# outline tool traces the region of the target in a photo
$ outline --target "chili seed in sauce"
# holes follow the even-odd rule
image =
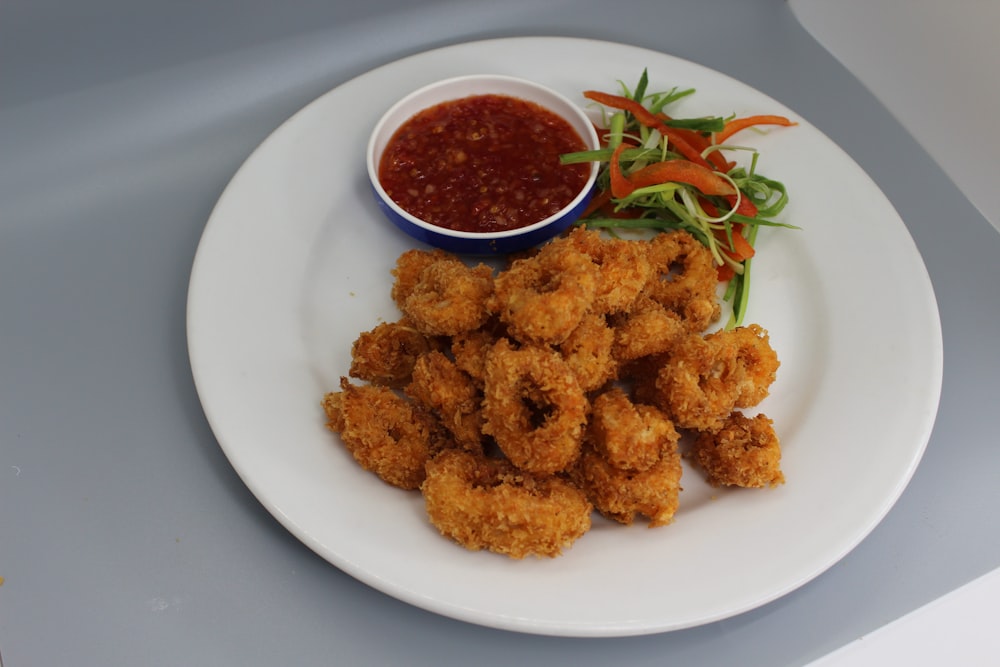
[[[588,178],[589,164],[560,165],[559,154],[585,150],[584,142],[566,120],[534,103],[505,95],[478,95],[442,103],[419,112],[396,131],[383,153],[379,167],[379,179],[387,194],[407,212],[434,225],[460,231],[491,232],[520,228],[538,222],[562,209],[578,194]]]

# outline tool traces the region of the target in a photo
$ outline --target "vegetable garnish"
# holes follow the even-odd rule
[[[602,149],[561,155],[562,164],[597,161],[603,163],[594,197],[577,225],[610,230],[641,229],[658,231],[687,230],[710,250],[717,264],[719,281],[727,283],[723,298],[732,307],[726,330],[741,326],[747,310],[751,260],[755,254],[754,245],[760,227],[798,228],[772,219],[786,206],[789,197],[783,184],[757,173],[758,152],[753,148],[725,143],[736,133],[763,125],[785,127],[797,125],[794,121],[778,115],[757,115],[742,117],[671,118],[664,110],[672,103],[694,93],[694,88],[647,94],[648,75],[645,69],[633,91],[620,81],[621,95],[589,90],[583,95],[603,108]],[[750,154],[749,166],[740,166],[723,152],[738,151]]]

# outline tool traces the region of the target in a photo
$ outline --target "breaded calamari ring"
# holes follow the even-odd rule
[[[523,343],[558,344],[564,341],[578,325],[592,305],[597,284],[598,268],[590,258],[560,238],[544,246],[533,256],[515,261],[507,270],[500,273],[495,279],[493,295],[489,301],[490,311],[498,315],[502,323],[506,325],[510,336]]]
[[[478,329],[457,334],[450,338],[450,349],[456,365],[461,370],[470,376],[481,386],[484,379],[486,355],[492,347],[503,335],[502,327],[498,324],[488,322],[484,326]]]
[[[664,451],[676,448],[680,437],[668,415],[653,406],[633,403],[621,388],[613,387],[593,399],[590,426],[591,437],[595,448],[609,463],[620,469],[640,471],[650,468],[660,460]]]
[[[724,337],[735,341],[738,349],[738,359],[745,371],[745,377],[740,386],[740,392],[735,404],[736,408],[748,408],[756,406],[769,395],[770,388],[776,378],[776,374],[780,364],[777,354],[770,344],[768,332],[756,323],[730,330],[713,333],[706,337],[710,339]]]
[[[391,290],[391,297],[398,307],[402,310],[403,305],[417,284],[424,269],[435,262],[444,261],[456,263],[462,263],[458,257],[440,249],[435,248],[431,250],[410,249],[402,253],[397,259],[395,266],[391,272],[394,278]]]
[[[622,364],[619,379],[634,403],[646,404],[660,407],[660,394],[655,385],[660,371],[669,360],[669,353],[655,354]]]
[[[432,263],[423,269],[416,283],[402,304],[401,309],[419,331],[431,336],[450,336],[480,328],[490,318],[485,304],[493,290],[493,273],[491,268],[483,264],[471,268],[461,262],[454,262],[445,260]]]
[[[715,294],[701,298],[695,298],[685,303],[682,309],[681,319],[685,324],[689,332],[702,332],[718,320],[721,314],[721,306]]]
[[[388,323],[381,323],[369,331],[361,333],[352,345],[349,375],[365,381],[400,389],[409,382],[417,358],[432,349],[431,341],[405,320]]]
[[[605,314],[613,314],[627,311],[648,281],[652,273],[652,267],[649,261],[646,242],[614,238],[604,238],[600,231],[577,227],[567,237],[569,243],[591,258],[598,267],[598,278],[594,300],[594,311]]]
[[[639,297],[629,312],[616,318],[614,329],[615,340],[613,352],[616,359],[623,363],[650,356],[668,352],[675,342],[689,332],[680,316],[647,297]]]
[[[751,488],[773,487],[784,483],[785,479],[780,467],[781,453],[780,442],[774,431],[772,421],[761,413],[750,419],[739,412],[734,412],[717,433],[702,433],[696,438],[690,456],[706,473],[708,482],[713,486],[735,486]]]
[[[679,506],[680,483],[682,474],[681,458],[677,446],[665,447],[660,459],[644,471],[625,470],[615,466],[586,444],[574,475],[588,498],[602,515],[625,525],[630,525],[639,514],[650,519],[648,528],[670,525]]]
[[[647,253],[652,269],[652,275],[642,291],[662,305],[680,315],[688,324],[689,331],[701,331],[719,317],[721,310],[716,294],[718,275],[711,252],[693,236],[685,231],[678,230],[672,232],[659,234],[650,240]]]
[[[483,433],[493,436],[500,449],[518,467],[533,473],[550,474],[565,470],[578,458],[589,403],[573,371],[557,353],[548,348],[536,347],[515,348],[504,338],[494,345],[486,360],[483,410],[485,418]]]
[[[321,404],[327,419],[326,425],[328,429],[339,434],[346,428],[346,424],[344,414],[344,393],[339,391],[325,393]]]
[[[732,411],[739,395],[745,372],[738,360],[738,347],[734,341],[722,338],[708,340],[696,334],[690,334],[679,341],[672,347],[667,362],[660,370],[656,378],[657,405],[669,413],[678,427],[707,431],[717,430]]]
[[[530,555],[555,557],[590,529],[592,507],[581,490],[557,476],[538,476],[518,470],[507,462],[475,455],[459,450],[445,450],[428,462],[426,478],[421,488],[429,520],[442,534],[469,550],[486,549],[518,560]]]
[[[482,429],[483,419],[481,406],[482,395],[472,378],[463,372],[442,352],[430,351],[418,359],[414,366],[411,383],[404,389],[405,393],[438,417],[439,421],[454,437],[457,444],[471,451],[482,451]]]
[[[588,392],[598,389],[617,376],[618,364],[612,352],[615,339],[615,332],[608,325],[604,317],[596,313],[590,313],[585,316],[577,327],[563,343],[559,345],[558,350],[566,362],[576,375],[582,390]]]
[[[322,401],[328,420],[328,428],[339,433],[346,448],[363,468],[374,473],[387,483],[406,490],[418,489],[424,478],[424,468],[432,453],[441,448],[443,442],[438,425],[433,418],[387,387],[375,385],[351,385],[347,378],[341,378],[341,392],[329,392]]]

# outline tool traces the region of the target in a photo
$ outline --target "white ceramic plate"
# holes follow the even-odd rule
[[[229,460],[253,493],[287,529],[328,561],[378,590],[424,609],[487,626],[550,635],[601,636],[645,634],[695,626],[749,610],[800,587],[838,561],[872,530],[902,493],[923,453],[935,417],[941,384],[942,350],[937,308],[925,267],[902,221],[879,189],[845,153],[793,111],[738,81],[687,61],[631,46],[564,38],[518,38],[457,45],[417,55],[369,72],[323,95],[284,123],[251,155],[225,190],[204,231],[190,279],[188,333],[193,376],[208,419]],[[468,552],[439,536],[425,518],[420,494],[399,491],[362,472],[325,426],[319,400],[348,370],[350,345],[359,332],[399,316],[389,297],[391,266],[412,242],[381,216],[369,192],[364,166],[364,144],[372,124],[398,97],[436,79],[471,73],[499,73],[538,80],[577,100],[584,88],[615,89],[617,79],[634,82],[646,67],[654,90],[677,86],[698,88],[679,114],[780,113],[800,120],[797,128],[749,137],[762,153],[759,171],[785,182],[793,198],[783,217],[803,229],[760,234],[749,319],[766,326],[783,363],[771,395],[760,408],[773,418],[784,448],[785,486],[772,490],[713,490],[687,469],[676,523],[664,528],[624,527],[596,518],[594,528],[560,558],[517,561],[487,553]],[[828,202],[849,197],[852,214],[846,217]]]

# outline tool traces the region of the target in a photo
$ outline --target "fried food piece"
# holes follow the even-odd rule
[[[326,393],[321,402],[327,421],[326,425],[328,429],[339,434],[346,429],[346,423],[344,415],[344,393],[340,391]]]
[[[678,314],[687,323],[689,331],[701,332],[720,316],[721,310],[716,294],[718,277],[712,253],[688,232],[681,230],[657,235],[648,243],[648,257],[653,271],[642,292],[666,308]]]
[[[489,318],[486,303],[493,290],[493,273],[491,268],[483,264],[471,268],[460,261],[441,260],[431,263],[422,270],[416,283],[403,302],[401,309],[419,331],[431,336],[450,336],[480,328]]]
[[[443,250],[435,248],[431,250],[413,249],[407,250],[398,257],[395,266],[391,272],[394,278],[391,294],[392,298],[401,311],[406,300],[410,295],[419,281],[423,270],[432,264],[441,261],[447,261],[455,263],[462,263],[459,258]]]
[[[535,475],[518,470],[508,462],[475,455],[459,450],[444,450],[427,464],[427,476],[421,488],[429,520],[442,534],[470,550],[487,550],[519,559],[530,555],[556,557],[590,529],[592,507],[583,492],[560,477]]]
[[[425,476],[424,468],[432,453],[440,449],[443,444],[438,425],[433,418],[387,387],[375,385],[352,385],[347,378],[341,378],[341,391],[327,393],[322,403],[328,419],[328,428],[339,433],[346,448],[363,468],[374,473],[387,483],[406,490],[418,489]]]
[[[636,300],[632,309],[626,314],[618,318],[614,328],[615,339],[613,353],[617,360],[622,363],[668,352],[675,342],[688,333],[687,326],[677,314],[644,295]]]
[[[721,314],[721,306],[715,294],[692,299],[683,305],[681,319],[686,325],[689,332],[701,332],[718,320]]]
[[[547,348],[537,347],[514,348],[505,338],[495,344],[486,359],[484,399],[483,405],[485,420],[483,432],[493,436],[502,452],[519,468],[532,473],[550,474],[565,470],[578,456],[589,404],[573,371],[557,353]]]
[[[776,373],[780,365],[776,352],[770,345],[768,332],[757,324],[752,324],[727,331],[721,331],[711,334],[706,338],[731,338],[738,347],[738,361],[743,368],[745,377],[740,385],[740,392],[735,404],[736,408],[750,408],[756,406],[769,395],[770,388],[776,378]]]
[[[623,524],[631,524],[639,514],[648,517],[650,528],[671,523],[679,505],[680,482],[682,471],[678,446],[679,434],[667,414],[652,406],[632,403],[622,389],[614,387],[594,399],[588,436],[575,474],[578,482],[596,508],[605,516]]]
[[[488,304],[490,311],[498,315],[502,323],[506,325],[510,336],[523,343],[548,344],[559,345],[573,332],[593,303],[598,279],[598,269],[590,257],[574,248],[564,239],[558,239],[545,245],[533,256],[517,260],[506,270],[495,277],[494,292]]]
[[[471,377],[462,372],[446,355],[439,351],[430,351],[417,360],[413,370],[411,383],[405,388],[405,393],[438,417],[439,421],[454,437],[457,444],[471,451],[481,451],[483,416],[481,406],[482,394]]]
[[[738,346],[731,338],[704,338],[692,333],[676,343],[670,351],[667,362],[659,371],[656,381],[656,404],[670,414],[678,427],[704,431],[714,431],[719,429],[732,411],[739,396],[745,372],[738,359]]]
[[[739,412],[734,412],[717,433],[699,433],[691,452],[691,457],[706,473],[708,482],[713,486],[735,486],[752,488],[773,487],[784,483],[785,479],[780,467],[781,453],[780,442],[773,428],[773,421],[762,414],[749,418]]]
[[[631,400],[635,403],[659,406],[660,401],[660,394],[656,387],[656,383],[661,369],[665,366],[669,359],[669,353],[656,354],[622,364],[622,369],[619,375],[619,384],[625,388]]]
[[[406,319],[396,322],[379,324],[371,330],[360,334],[353,344],[351,353],[352,359],[349,372],[350,376],[365,381],[394,388],[401,388],[409,382],[417,358],[431,350],[433,345],[426,336],[418,331]]]
[[[668,416],[653,406],[633,403],[621,388],[614,387],[593,399],[590,429],[595,449],[611,464],[620,469],[638,471],[647,470],[660,460],[664,451],[677,447],[679,435]]]
[[[604,238],[600,231],[577,227],[567,237],[568,243],[590,257],[598,267],[598,277],[593,307],[596,312],[604,314],[614,314],[627,311],[648,281],[652,273],[652,267],[648,258],[647,247],[644,242],[613,238]]]
[[[565,361],[575,374],[582,390],[588,392],[598,389],[617,376],[618,363],[612,352],[615,339],[615,332],[608,325],[604,317],[596,313],[590,313],[584,317],[579,325],[558,348]]]
[[[618,468],[597,452],[593,447],[585,446],[576,473],[579,484],[595,507],[603,516],[628,526],[640,515],[649,518],[649,528],[671,524],[679,506],[682,470],[680,454],[676,444],[665,444],[659,460],[645,470],[637,471]]]
[[[481,386],[484,380],[486,356],[495,343],[504,335],[502,327],[498,323],[489,322],[479,329],[460,333],[450,338],[450,350],[454,359],[456,366],[471,377]]]

